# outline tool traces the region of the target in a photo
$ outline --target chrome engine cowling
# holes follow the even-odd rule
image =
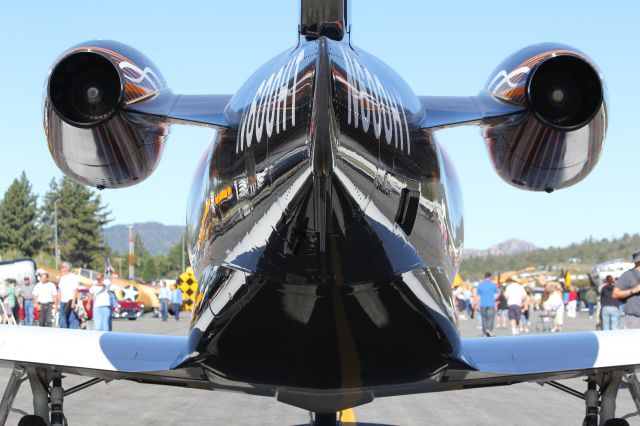
[[[127,107],[148,102],[169,91],[161,74],[149,59],[141,53],[126,45],[111,41],[90,41],[71,48],[55,61],[48,75],[44,103],[44,126],[50,152],[57,166],[68,176],[81,183],[101,188],[110,188],[130,186],[147,178],[157,167],[169,126],[161,118],[127,111]]]
[[[580,51],[563,45],[545,43],[527,47],[513,54],[498,66],[487,82],[486,90],[481,96],[486,97],[507,107],[525,107],[524,113],[488,121],[483,124],[483,136],[487,143],[491,160],[497,172],[506,182],[524,189],[548,192],[573,185],[587,176],[599,159],[607,127],[606,89],[599,72],[593,61]]]

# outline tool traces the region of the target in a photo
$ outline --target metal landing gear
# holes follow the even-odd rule
[[[7,386],[0,403],[0,425],[5,425],[10,411],[21,384],[25,381],[29,380],[32,388],[35,414],[24,416],[19,423],[20,426],[33,426],[48,425],[48,421],[44,420],[49,418],[49,397],[47,391],[41,381],[43,375],[32,368],[25,369],[21,367],[16,366],[13,370]]]
[[[15,366],[0,404],[0,426],[4,426],[20,386],[24,381],[29,380],[33,397],[34,415],[24,415],[17,426],[68,426],[63,410],[64,397],[106,380],[96,378],[92,379],[66,390],[62,386],[63,376],[59,372],[31,367],[23,368]]]
[[[10,410],[22,382],[26,380],[24,369],[19,367],[15,367],[12,372],[8,383],[0,403],[0,424],[5,425]]]
[[[624,419],[615,417],[617,393],[624,376],[637,410],[640,412],[640,384],[635,374],[624,371],[614,371],[612,372],[598,373],[587,378],[587,391],[582,393],[573,389],[554,381],[546,382],[548,385],[582,399],[585,401],[585,415],[582,426],[629,426],[629,423]]]
[[[625,375],[624,378],[627,385],[632,398],[636,406],[638,413],[640,413],[640,382],[638,379],[637,375],[634,371],[633,373]]]
[[[63,409],[64,391],[62,387],[62,376],[58,374],[54,376],[52,381],[52,385],[50,389],[50,402],[51,422],[51,426],[66,426],[67,422],[65,417],[63,413]]]
[[[601,390],[600,393],[600,425],[605,426],[627,426],[630,424],[623,418],[616,418],[615,415],[617,394],[621,384],[624,380],[635,404],[637,413],[640,413],[640,383],[635,372],[628,373],[624,372],[615,372],[607,374],[598,375],[605,379],[598,384]]]

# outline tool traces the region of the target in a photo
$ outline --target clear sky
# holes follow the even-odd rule
[[[637,132],[640,113],[640,88],[637,81],[640,68],[640,1],[546,0],[531,2],[495,1],[352,0],[353,43],[379,57],[397,71],[419,95],[476,95],[493,69],[511,53],[526,45],[546,41],[562,42],[583,50],[598,63],[608,84],[610,121],[607,141],[599,165],[592,174],[577,186],[550,194],[521,191],[502,182],[492,169],[478,128],[457,128],[440,132],[439,139],[457,166],[465,202],[466,247],[484,248],[509,238],[523,238],[539,246],[564,245],[592,236],[600,239],[639,231],[640,204],[634,194],[640,179],[640,138]],[[4,1],[0,3],[0,176],[0,195],[24,169],[38,194],[44,194],[52,177],[61,176],[48,153],[42,127],[41,97],[44,78],[54,58],[67,48],[82,41],[99,38],[118,40],[139,49],[153,60],[174,92],[187,94],[234,93],[256,68],[297,41],[298,7],[296,0],[180,1],[135,2],[115,0],[99,2],[67,0],[63,2],[43,1]],[[153,220],[168,224],[184,224],[186,201],[194,165],[214,134],[208,129],[174,127],[157,173],[137,186],[120,190],[106,190],[101,193],[113,212],[114,225]]]

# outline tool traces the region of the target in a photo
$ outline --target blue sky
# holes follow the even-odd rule
[[[640,139],[638,132],[640,90],[637,80],[640,67],[640,1],[605,1],[581,0],[521,2],[505,1],[466,1],[352,0],[353,43],[384,60],[400,74],[419,95],[476,95],[493,69],[511,53],[526,45],[546,41],[562,42],[583,50],[598,63],[608,84],[610,121],[608,136],[600,163],[593,173],[577,186],[549,194],[520,191],[502,182],[492,169],[478,128],[457,128],[440,132],[439,139],[454,161],[460,178],[465,205],[466,247],[484,248],[509,238],[523,238],[539,246],[564,245],[590,237],[600,238],[638,232],[638,204],[633,192],[639,181]],[[0,73],[0,195],[24,169],[38,194],[44,194],[52,177],[61,175],[50,158],[42,129],[41,97],[44,78],[51,63],[63,50],[82,41],[99,38],[112,39],[131,45],[148,55],[162,72],[170,87],[177,93],[234,93],[255,68],[295,43],[298,20],[296,0],[213,1],[95,2],[69,0],[62,2],[41,1],[7,2],[0,3]],[[196,161],[213,136],[210,130],[175,126],[155,175],[133,188],[101,192],[113,212],[114,225],[153,220],[168,224],[184,223],[187,194]]]

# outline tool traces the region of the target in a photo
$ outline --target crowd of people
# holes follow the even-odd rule
[[[0,283],[0,307],[1,323],[18,325],[69,328],[73,329],[87,328],[89,318],[88,311],[92,311],[93,329],[101,331],[112,331],[112,311],[119,305],[109,280],[103,273],[98,272],[95,277],[96,282],[88,289],[86,304],[82,302],[79,292],[81,286],[77,275],[71,272],[72,264],[63,261],[57,285],[51,281],[48,273],[43,270],[38,273],[36,283],[32,283],[31,277],[27,274],[20,280],[9,278]],[[176,321],[178,321],[183,298],[182,291],[176,286],[173,290],[169,289],[164,281],[160,281],[160,289],[159,296],[161,317],[164,322],[168,319],[169,304],[171,304]]]
[[[559,282],[546,283],[541,293],[534,297],[533,286],[523,283],[515,276],[510,277],[503,283],[493,282],[491,273],[485,273],[484,280],[473,286],[460,285],[452,292],[456,301],[459,319],[476,318],[484,336],[492,337],[496,328],[510,328],[513,335],[529,332],[531,328],[530,320],[532,311],[537,311],[537,321],[543,331],[558,332],[562,331],[566,318],[576,318],[579,310],[583,305],[591,319],[596,319],[596,328],[604,330],[615,330],[621,328],[640,328],[640,251],[632,255],[635,267],[625,272],[618,278],[608,275],[600,286],[591,286],[581,295],[575,287],[566,288]]]
[[[71,265],[67,262],[63,262],[58,285],[51,281],[48,273],[44,271],[39,272],[36,284],[32,283],[30,276],[24,275],[22,284],[18,285],[15,278],[7,278],[4,283],[0,283],[0,298],[2,298],[2,323],[19,325],[21,323],[28,326],[36,325],[36,315],[37,317],[37,325],[44,327],[52,327],[55,318],[58,328],[83,328],[88,318],[86,311],[78,296],[79,281],[76,275],[71,273]]]
[[[160,304],[160,316],[162,321],[168,321],[168,307],[170,302],[171,304],[174,315],[176,321],[179,321],[179,315],[183,301],[183,295],[181,290],[176,285],[172,291],[167,287],[165,281],[161,280],[159,284],[160,286],[158,297]]]

